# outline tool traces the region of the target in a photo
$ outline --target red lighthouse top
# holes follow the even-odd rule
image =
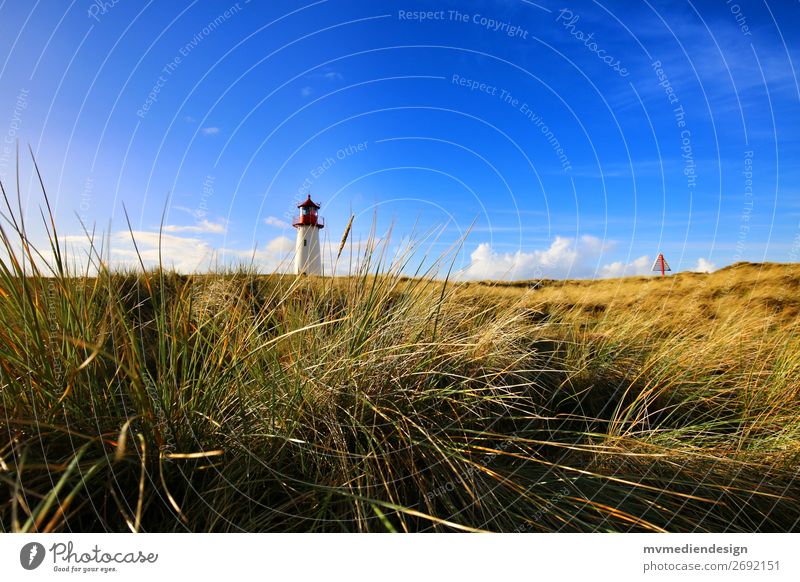
[[[303,226],[315,226],[318,228],[324,228],[324,223],[318,216],[318,210],[322,207],[311,200],[310,193],[306,200],[296,206],[301,209],[300,216],[296,218],[293,224],[294,227]]]
[[[297,205],[298,208],[304,208],[308,207],[309,208],[314,207],[312,208],[318,209],[322,207],[311,200],[310,194],[308,194],[307,199],[303,202],[302,203]]]

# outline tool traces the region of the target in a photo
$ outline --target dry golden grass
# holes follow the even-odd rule
[[[366,245],[356,277],[319,279],[254,273],[246,268],[223,274],[184,276],[159,270],[140,273],[109,272],[94,256],[100,272],[90,279],[69,271],[52,224],[50,265],[46,267],[14,220],[0,236],[10,258],[0,261],[0,526],[6,531],[796,531],[800,522],[800,348],[797,265],[737,265],[709,275],[682,273],[670,277],[590,281],[454,284],[428,277],[405,278],[408,255],[389,261],[377,245]]]
[[[672,321],[676,329],[696,319],[709,320],[743,314],[773,317],[788,323],[797,319],[800,314],[800,264],[738,263],[709,274],[683,272],[665,277],[632,277],[617,279],[555,281],[551,280],[506,283],[500,282],[483,282],[471,285],[476,291],[476,300],[482,300],[487,296],[500,301],[515,301],[524,296],[531,307],[581,312],[612,318],[619,317],[630,318],[632,314],[651,320],[665,320],[665,325]]]

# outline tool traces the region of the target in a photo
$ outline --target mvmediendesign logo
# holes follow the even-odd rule
[[[23,568],[27,570],[33,570],[41,565],[45,557],[45,549],[43,545],[37,542],[30,542],[23,546],[20,552],[20,562]]]

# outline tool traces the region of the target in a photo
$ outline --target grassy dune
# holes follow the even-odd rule
[[[9,255],[0,272],[0,523],[5,531],[787,531],[800,530],[800,335],[798,329],[800,266],[739,264],[708,275],[683,273],[669,277],[590,281],[446,284],[429,276],[402,277],[410,257],[389,258],[374,247],[365,248],[358,276],[317,279],[239,271],[205,276],[184,276],[162,270],[113,274],[101,266],[93,278],[69,271],[57,245],[49,250],[51,272],[37,266],[43,262],[12,227],[2,233]]]

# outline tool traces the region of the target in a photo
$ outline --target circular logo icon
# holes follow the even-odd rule
[[[43,545],[37,542],[30,542],[23,546],[20,552],[20,562],[23,568],[27,570],[33,570],[40,566],[45,557],[45,549]]]

